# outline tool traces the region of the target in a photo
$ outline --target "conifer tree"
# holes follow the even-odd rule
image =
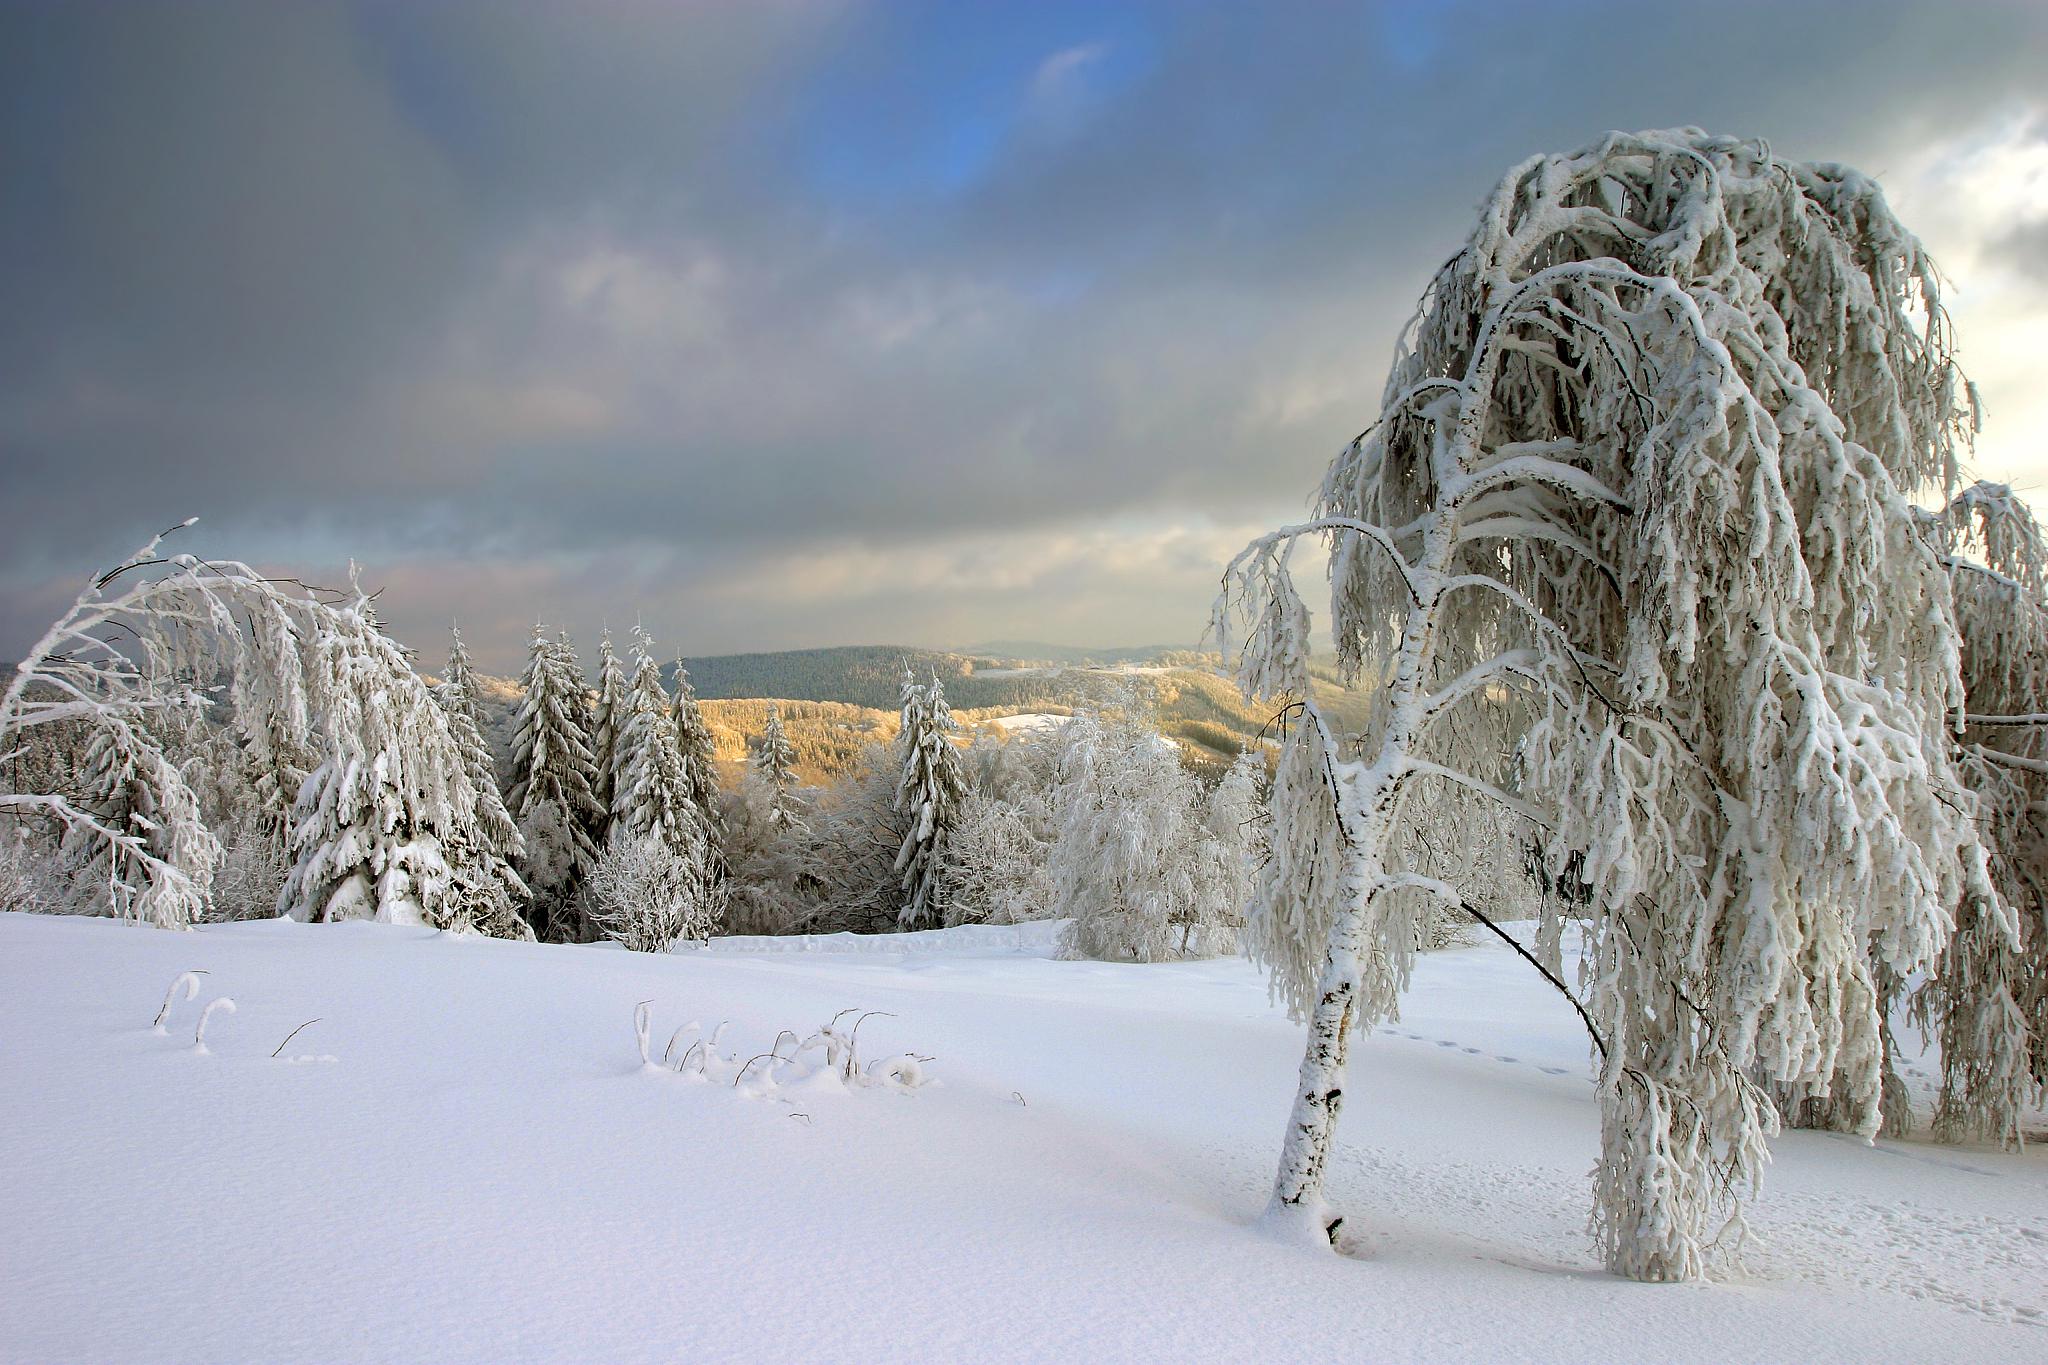
[[[573,898],[597,851],[589,831],[603,820],[593,792],[593,760],[582,726],[581,685],[559,642],[550,640],[537,622],[531,643],[514,749],[514,785],[507,801],[527,846],[522,874],[533,894],[535,930],[551,941],[581,936]]]
[[[532,938],[533,933],[522,912],[531,895],[515,868],[525,854],[524,841],[497,788],[493,755],[471,715],[475,708],[464,695],[452,677],[435,690],[435,698],[445,712],[449,729],[462,753],[475,798],[474,814],[463,835],[469,856],[457,860],[458,874],[451,902],[450,927],[470,927],[497,937]]]
[[[628,714],[626,677],[612,646],[610,633],[607,628],[600,636],[598,689],[593,711],[592,742],[594,765],[594,795],[600,810],[604,812],[603,828],[594,835],[594,841],[602,845],[608,836],[618,768],[622,757],[619,735]]]
[[[790,833],[802,832],[805,825],[801,804],[794,795],[796,780],[794,769],[795,751],[784,731],[777,706],[770,702],[764,732],[756,747],[753,759],[754,770],[772,791],[766,818],[770,824]]]
[[[894,864],[903,891],[898,927],[907,930],[940,924],[943,912],[934,893],[939,887],[940,854],[966,792],[964,764],[950,737],[956,729],[936,671],[923,687],[906,666],[902,687],[901,730],[898,741],[900,763],[895,808],[909,823]]]
[[[463,747],[406,656],[380,629],[367,600],[359,597],[353,606],[322,621],[312,644],[308,670],[320,707],[324,759],[299,793],[294,824],[295,863],[280,895],[280,910],[302,921],[325,922],[354,918],[449,928],[510,928],[499,915],[477,913],[476,894],[508,889],[489,867],[490,855],[476,835],[478,796]]]
[[[671,717],[670,706],[654,656],[652,640],[644,629],[635,629],[633,644],[634,671],[625,699],[626,711],[618,742],[620,756],[611,822],[613,844],[657,840],[676,855],[701,866],[707,853],[707,831],[700,811],[692,797],[690,778]]]
[[[459,705],[480,736],[483,732],[484,724],[476,678],[469,654],[458,627],[451,625],[451,641],[444,681],[452,689],[439,697],[446,704]]]
[[[715,836],[718,829],[718,803],[719,785],[715,760],[715,741],[701,713],[682,657],[678,655],[673,664],[674,678],[673,721],[690,784],[690,796],[702,815],[706,827]]]

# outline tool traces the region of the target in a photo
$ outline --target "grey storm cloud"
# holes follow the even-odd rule
[[[899,5],[493,5],[13,5],[0,12],[0,657],[21,645],[66,580],[170,520],[203,514],[207,550],[315,570],[356,555],[377,567],[402,627],[465,614],[502,665],[536,605],[588,623],[650,607],[720,649],[862,637],[952,641],[1059,627],[1098,637],[1192,638],[1205,535],[1296,509],[1331,451],[1370,418],[1394,332],[1490,182],[1521,157],[1615,128],[1699,124],[1876,171],[1991,111],[2040,101],[2048,28],[2037,5],[1934,8],[1887,3],[927,7]],[[1152,538],[1160,553],[1097,571],[1116,526]],[[968,12],[1005,31],[992,58],[958,33]],[[938,77],[973,62],[971,89]]]

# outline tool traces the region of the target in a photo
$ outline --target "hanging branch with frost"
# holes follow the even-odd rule
[[[114,568],[96,576],[18,665],[0,702],[0,805],[22,831],[60,840],[67,858],[98,880],[101,911],[158,927],[185,928],[204,916],[224,851],[169,741],[215,706],[210,680],[226,675],[234,722],[248,740],[252,778],[275,793],[308,761],[307,708],[299,683],[297,641],[328,608],[309,590],[264,578],[246,565],[161,553],[161,534]],[[16,760],[43,735],[66,730],[83,735],[84,772],[48,782],[21,783]]]
[[[2024,1108],[2048,1103],[2048,825],[2048,622],[2048,547],[2031,510],[2004,485],[1979,482],[1953,497],[1933,528],[1943,544],[1962,641],[1966,727],[1958,739],[1960,769],[1977,802],[1999,901],[1969,902],[1959,908],[1956,930],[1928,978],[1911,1000],[1919,1027],[1939,1038],[1944,1079],[1934,1118],[1934,1135],[1945,1141],[1980,1139],[2020,1147]]]
[[[1597,1030],[1602,1131],[1592,1222],[1614,1271],[1651,1280],[1697,1278],[1741,1243],[1740,1198],[1755,1187],[1777,1119],[1768,1091],[1834,1103],[1855,1131],[1872,1133],[1881,1119],[1882,1023],[1873,963],[1902,977],[1931,963],[1961,905],[1997,905],[1947,731],[1962,702],[1958,637],[1943,569],[1906,499],[1952,483],[1973,416],[1951,352],[1934,269],[1870,180],[1842,167],[1788,164],[1758,145],[1686,131],[1609,136],[1573,154],[1531,158],[1499,183],[1467,244],[1439,271],[1402,339],[1377,421],[1330,466],[1315,519],[1255,540],[1230,566],[1216,616],[1246,693],[1298,702],[1273,791],[1273,845],[1248,937],[1310,1034],[1272,1211],[1313,1238],[1336,1232],[1322,1186],[1353,1032],[1389,1017],[1412,967],[1415,921],[1430,898],[1469,908],[1465,889],[1412,864],[1417,813],[1452,790],[1482,799],[1534,844],[1540,869],[1583,890],[1585,1011]],[[1308,691],[1309,615],[1287,571],[1290,549],[1305,536],[1329,542],[1335,651],[1344,676],[1380,683],[1362,733],[1338,734]]]

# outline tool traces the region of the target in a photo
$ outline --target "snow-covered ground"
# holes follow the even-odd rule
[[[2048,1359],[2048,1155],[1788,1134],[1752,1221],[1765,1241],[1741,1283],[1650,1287],[1601,1274],[1582,1232],[1597,1122],[1582,1038],[1568,1009],[1502,947],[1453,950],[1424,960],[1402,1022],[1362,1042],[1353,1064],[1332,1189],[1366,1233],[1367,1259],[1343,1259],[1265,1237],[1257,1225],[1302,1037],[1243,962],[1129,966],[1053,961],[1043,928],[836,944],[739,941],[661,956],[441,937],[425,930],[269,922],[166,933],[95,921],[0,915],[0,1356],[17,1361],[1399,1360],[2004,1361]],[[817,1076],[768,1093],[642,1068],[631,1022],[648,1000],[656,1052],[680,1023],[732,1019],[724,1050],[743,1059],[850,1006],[890,1012],[862,1026],[863,1053],[930,1055],[924,1089],[842,1088]],[[159,1037],[149,1027],[171,978],[189,968],[209,973]],[[190,1045],[200,1005],[224,993],[239,1007],[212,1017],[205,1054]]]

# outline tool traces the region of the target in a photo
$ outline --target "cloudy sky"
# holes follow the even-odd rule
[[[2048,478],[2048,5],[1843,3],[1195,4],[928,3],[51,5],[0,3],[0,658],[24,647],[89,571],[168,522],[199,514],[188,547],[337,582],[356,558],[401,638],[437,655],[446,621],[459,616],[487,668],[511,670],[536,614],[587,636],[638,617],[690,654],[859,642],[953,645],[1020,637],[1093,645],[1194,640],[1221,560],[1250,533],[1297,512],[1328,456],[1370,419],[1397,326],[1500,172],[1530,152],[1573,148],[1606,129],[1695,124],[1874,172],[1953,277],[1952,311],[1990,411],[1979,467],[2023,485]]]

